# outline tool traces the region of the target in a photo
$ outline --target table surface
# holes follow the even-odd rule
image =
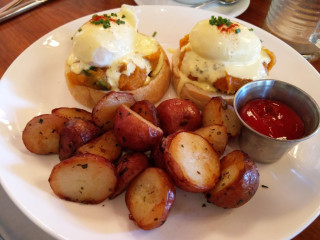
[[[6,22],[0,23],[0,37],[1,41],[0,48],[0,76],[2,76],[13,61],[27,48],[36,40],[45,34],[64,24],[83,16],[96,12],[109,9],[117,8],[124,4],[136,5],[134,0],[97,0],[93,1],[83,0],[51,0],[31,11]],[[242,15],[238,16],[239,19],[246,21],[262,28],[271,0],[251,0],[249,7]],[[297,236],[293,240],[308,240],[319,239],[320,233],[320,217],[318,217],[312,224]],[[320,72],[320,60],[312,63],[315,68]],[[0,0],[0,6],[2,6],[9,2],[9,0]]]

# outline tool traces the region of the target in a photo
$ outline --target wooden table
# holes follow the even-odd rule
[[[12,20],[0,24],[0,76],[2,76],[13,61],[28,47],[39,38],[50,31],[66,23],[91,13],[114,8],[117,8],[124,4],[136,5],[134,0],[97,0],[93,1],[83,0],[52,0],[29,12],[19,16]],[[237,18],[244,20],[257,26],[262,28],[271,0],[251,0],[249,8],[241,15]],[[293,239],[298,240],[315,240],[320,238],[320,217],[318,217],[310,226]],[[312,63],[319,72],[320,70],[320,61]],[[0,6],[1,6],[9,2],[9,0],[0,0]]]

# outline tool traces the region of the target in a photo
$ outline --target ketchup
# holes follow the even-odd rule
[[[302,120],[298,114],[292,109],[288,106],[281,102],[273,100],[265,99],[254,99],[256,100],[249,101],[239,112],[242,119],[251,127],[260,133],[273,138],[289,140],[302,138],[304,134],[304,124]]]

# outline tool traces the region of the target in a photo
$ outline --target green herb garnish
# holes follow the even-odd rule
[[[126,23],[122,20],[118,19],[115,21],[118,25]]]
[[[217,19],[215,16],[211,16],[211,20],[210,18],[209,21],[210,25],[214,25],[213,26],[215,25],[219,27],[220,26],[225,24],[228,27],[230,27],[232,23],[229,19],[225,18],[222,18],[220,15]]]
[[[111,23],[110,22],[112,21],[118,24],[118,25],[123,24],[125,24],[125,21],[121,20],[120,18],[116,19],[117,15],[116,13],[111,13],[111,15],[105,14],[98,16],[100,15],[94,14],[92,17],[90,21],[93,24],[98,25],[102,25],[104,29],[105,28],[109,28],[111,27]],[[121,18],[125,18],[125,14],[124,16],[123,14]]]

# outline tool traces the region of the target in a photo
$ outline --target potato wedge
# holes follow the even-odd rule
[[[145,230],[153,229],[161,226],[165,222],[167,218],[171,208],[175,200],[175,188],[169,176],[162,169],[156,168],[148,168],[141,173],[141,174],[137,176],[129,186],[126,193],[125,200],[130,213],[129,218],[134,221],[137,226]]]
[[[72,156],[77,149],[81,146],[93,139],[99,135],[101,130],[96,126],[92,123],[88,121],[80,119],[70,119],[65,125],[62,129],[60,133],[59,148],[59,159],[62,160],[66,159]]]
[[[150,154],[151,161],[152,165],[158,168],[160,168],[166,171],[165,161],[164,158],[164,150],[162,146],[162,142],[160,142],[160,143],[154,146],[151,151]]]
[[[160,126],[160,122],[158,117],[157,114],[157,110],[155,106],[150,102],[146,100],[136,102],[133,106],[132,104],[131,109],[136,112],[145,119],[149,121],[154,124],[154,125],[159,127]]]
[[[197,130],[195,132],[207,140],[213,147],[219,155],[220,156],[224,153],[226,146],[228,142],[228,137],[227,128],[223,125],[216,125],[218,124],[200,128]]]
[[[81,154],[86,153],[90,153],[101,156],[108,160],[112,162],[118,159],[120,156],[122,152],[122,148],[116,138],[113,130],[109,130],[100,136],[79,147],[76,151],[76,154],[81,153]]]
[[[158,105],[157,109],[160,121],[160,125],[166,136],[180,130],[184,130],[193,131],[197,129],[201,126],[201,116],[200,112],[197,108],[192,102],[183,99],[177,98],[169,99],[162,102]]]
[[[116,186],[117,180],[115,172],[115,168],[112,163],[104,159],[103,157],[91,154],[76,155],[59,163],[53,168],[48,181],[53,191],[59,198],[75,202],[94,204],[100,203],[109,197],[113,192]]]
[[[236,114],[233,106],[229,105],[228,104],[226,109],[223,108],[223,112],[222,110],[223,116],[222,114],[223,123],[227,128],[227,130],[230,136],[234,137],[239,135],[241,131],[242,124],[240,120]]]
[[[199,135],[194,133],[182,131],[171,135],[166,138],[163,143],[165,164],[168,172],[177,186],[186,191],[193,192],[205,192],[213,188],[219,179],[220,173],[220,163],[219,156],[208,141]]]
[[[202,125],[205,126],[209,126],[217,124],[222,125],[223,125],[222,112],[223,103],[223,99],[219,97],[212,97],[210,101],[206,104],[202,112]]]
[[[25,146],[30,152],[37,154],[51,154],[58,153],[59,147],[59,141],[61,129],[63,128],[68,119],[63,117],[52,114],[45,114],[34,117],[26,124],[22,134],[22,139]]]
[[[218,124],[226,126],[228,134],[233,137],[238,136],[240,133],[242,125],[241,122],[237,116],[233,107],[233,106],[229,105],[223,98],[219,97],[213,97],[209,102],[204,108],[202,114],[202,125],[204,126],[208,126],[216,124]]]
[[[113,128],[114,120],[117,108],[122,104],[123,104],[130,107],[131,106],[135,103],[135,100],[132,94],[124,92],[116,92],[112,91],[108,93],[103,97],[101,99],[94,107],[92,111],[92,117],[95,124],[105,131],[107,131]]]
[[[120,105],[116,112],[114,127],[115,136],[122,146],[130,149],[136,151],[145,151],[151,149],[155,145],[160,142],[163,136],[163,132],[161,129],[145,119],[125,105]]]
[[[89,112],[83,109],[78,108],[60,107],[52,110],[51,113],[57,115],[70,119],[79,118],[85,120],[92,121],[92,114]]]
[[[145,154],[137,152],[135,153],[127,153],[122,156],[116,168],[116,172],[118,179],[116,188],[115,192],[108,198],[112,199],[119,195],[120,194],[126,189],[133,179],[137,176],[144,170],[150,166],[148,157]]]
[[[234,208],[239,207],[245,204],[253,197],[257,190],[259,185],[259,173],[257,168],[253,160],[245,153],[239,150],[235,150],[224,157],[221,161],[221,178],[215,187],[206,193],[205,195],[208,201],[220,207],[227,208]]]

